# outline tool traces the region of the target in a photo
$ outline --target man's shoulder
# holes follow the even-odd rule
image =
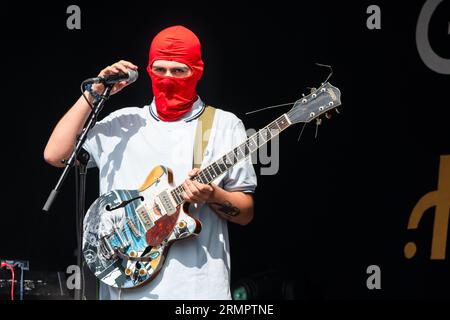
[[[217,123],[223,126],[232,127],[233,127],[242,122],[240,118],[237,117],[234,113],[218,108],[216,108],[215,118],[216,116],[217,118]]]
[[[117,122],[128,121],[134,118],[135,119],[140,119],[144,120],[149,118],[147,117],[148,113],[148,106],[144,106],[140,107],[128,107],[120,108],[112,112],[103,118],[100,122]]]

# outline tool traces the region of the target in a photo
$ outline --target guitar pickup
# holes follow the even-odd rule
[[[146,230],[150,229],[154,224],[153,220],[151,219],[149,210],[145,204],[146,203],[142,203],[141,205],[137,207],[135,211],[138,216],[139,219]]]
[[[166,214],[171,215],[177,211],[177,207],[174,200],[169,194],[167,190],[163,190],[155,199],[155,202],[158,204],[159,208],[163,210],[162,214]]]

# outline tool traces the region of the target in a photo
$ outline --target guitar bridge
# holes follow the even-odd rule
[[[135,237],[140,238],[141,236],[141,235],[137,227],[133,221],[129,218],[127,218],[127,224],[130,230],[131,230]]]

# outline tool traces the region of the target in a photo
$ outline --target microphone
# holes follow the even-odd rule
[[[136,81],[138,77],[138,73],[136,70],[128,69],[128,73],[124,74],[125,73],[112,74],[101,77],[90,78],[84,81],[85,84],[91,83],[101,83],[105,85],[112,85],[118,82],[125,81],[129,82],[127,83],[132,83]]]

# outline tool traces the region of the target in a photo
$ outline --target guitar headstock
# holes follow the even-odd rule
[[[341,105],[341,101],[340,98],[341,94],[339,89],[326,82],[320,86],[320,87],[301,99],[297,100],[291,110],[287,114],[290,121],[293,124],[300,122],[307,123],[317,118],[331,110]]]

